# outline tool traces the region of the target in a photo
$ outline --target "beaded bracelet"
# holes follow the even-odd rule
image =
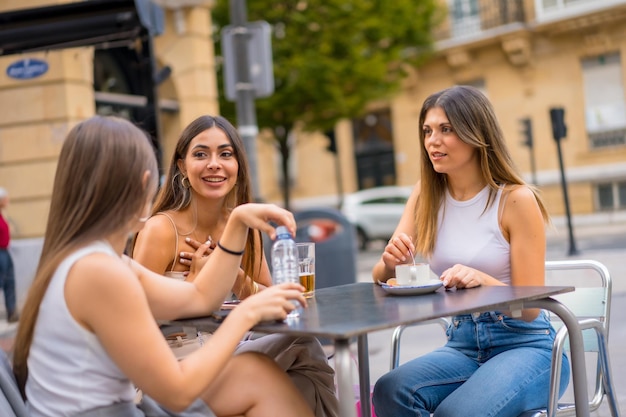
[[[217,242],[217,247],[221,248],[220,249],[228,254],[236,256],[240,256],[244,254],[245,250],[245,247],[243,250],[239,251],[234,251],[226,248],[221,244],[219,240]]]

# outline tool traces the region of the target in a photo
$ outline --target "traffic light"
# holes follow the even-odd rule
[[[552,131],[554,140],[557,141],[567,136],[567,128],[564,122],[564,108],[550,108],[550,116],[552,127]]]
[[[337,154],[336,139],[334,130],[330,130],[324,133],[327,137],[329,142],[326,148],[329,152],[336,154]]]
[[[532,126],[532,122],[530,118],[524,118],[519,120],[522,128],[521,132],[524,139],[521,143],[529,148],[533,149],[533,139]]]

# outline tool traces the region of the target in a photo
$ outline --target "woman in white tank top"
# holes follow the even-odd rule
[[[544,285],[545,223],[548,219],[547,212],[535,189],[525,183],[514,168],[493,108],[486,97],[477,89],[466,86],[455,86],[433,94],[426,99],[420,112],[421,180],[416,185],[401,219],[380,260],[373,268],[373,281],[386,281],[393,276],[396,265],[412,261],[410,254],[418,254],[427,260],[446,288],[464,289],[482,285]],[[525,410],[547,406],[552,341],[555,333],[543,311],[528,308],[522,312],[521,319],[513,319],[506,310],[456,316],[447,331],[448,341],[444,347],[400,366],[377,380],[373,400],[378,417],[427,416],[517,416]],[[561,393],[565,390],[569,376],[569,365],[565,357],[561,381]]]

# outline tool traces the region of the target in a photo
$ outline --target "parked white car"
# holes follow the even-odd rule
[[[342,212],[356,228],[359,249],[365,250],[371,240],[388,240],[392,235],[400,219],[413,187],[395,186],[385,186],[362,190],[357,192],[345,195]]]

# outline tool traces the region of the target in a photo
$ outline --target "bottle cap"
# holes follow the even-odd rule
[[[276,233],[277,239],[282,239],[291,238],[291,235],[289,231],[286,226],[278,226],[276,229]]]

